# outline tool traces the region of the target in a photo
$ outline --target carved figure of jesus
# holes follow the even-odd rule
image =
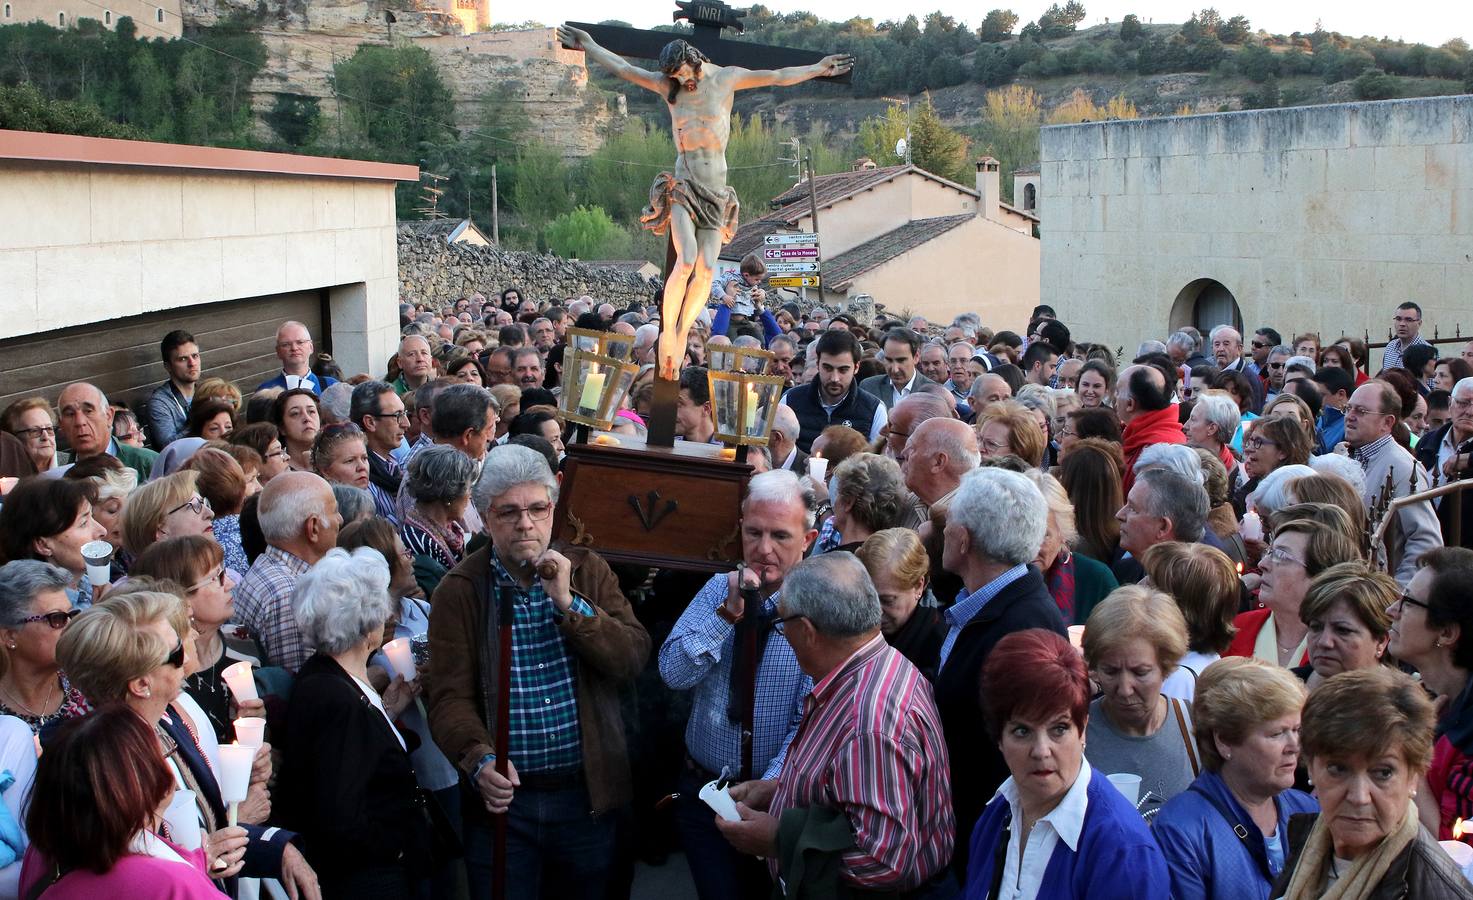
[[[737,90],[797,84],[815,78],[843,75],[853,67],[852,56],[833,54],[812,65],[762,71],[714,64],[698,49],[684,40],[673,40],[660,51],[660,73],[641,69],[596,43],[586,32],[565,24],[558,27],[557,37],[564,46],[582,49],[592,59],[622,79],[660,94],[668,104],[677,156],[673,172],[660,172],[651,188],[650,203],[641,217],[644,227],[658,235],[669,233],[676,259],[664,287],[657,370],[661,379],[676,380],[683,361],[688,332],[707,301],[720,248],[732,239],[738,224],[739,203],[734,189],[727,184],[726,148],[729,140],[733,95]]]

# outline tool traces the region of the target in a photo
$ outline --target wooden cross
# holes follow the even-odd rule
[[[717,65],[733,65],[753,69],[774,69],[812,65],[821,62],[827,54],[816,51],[766,45],[722,38],[723,29],[745,30],[741,18],[747,11],[734,9],[721,0],[676,0],[677,9],[672,16],[673,21],[687,20],[693,27],[692,34],[684,34],[578,22],[567,23],[586,32],[605,49],[620,56],[639,59],[656,59],[671,40],[683,39],[697,48]],[[679,382],[663,377],[663,366],[657,366],[646,445],[653,447],[672,447],[675,439],[675,415],[678,398]],[[668,280],[676,258],[674,244],[668,244],[664,276]],[[848,83],[852,72],[823,79]],[[672,327],[673,323],[662,322],[662,328]]]

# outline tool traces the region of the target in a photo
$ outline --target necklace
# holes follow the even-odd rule
[[[52,681],[46,698],[41,705],[41,712],[35,712],[19,700],[19,696],[7,685],[4,692],[19,711],[37,720],[45,719],[50,713],[45,712],[54,697],[59,686],[59,679]]]

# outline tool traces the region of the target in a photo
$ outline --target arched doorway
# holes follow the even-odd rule
[[[1025,183],[1023,193],[1023,209],[1026,211],[1032,211],[1037,207],[1036,196],[1036,187],[1031,183]]]
[[[1181,289],[1174,302],[1170,313],[1169,328],[1173,331],[1189,325],[1198,329],[1205,337],[1215,327],[1226,323],[1242,333],[1243,327],[1242,314],[1231,291],[1220,282],[1209,278],[1201,278],[1191,282]]]

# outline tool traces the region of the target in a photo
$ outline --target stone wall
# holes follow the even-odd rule
[[[1424,306],[1424,333],[1473,323],[1473,95],[1045,127],[1041,140],[1042,302],[1052,304],[1080,339],[1130,347],[1184,324],[1209,325],[1234,311],[1250,330],[1268,323],[1287,336],[1313,330],[1330,341],[1344,333],[1384,339],[1396,304],[1411,298]]]
[[[410,302],[448,303],[478,291],[490,297],[508,287],[517,286],[528,296],[543,300],[559,300],[586,295],[624,307],[635,302],[647,303],[658,299],[659,281],[645,281],[636,275],[553,256],[461,244],[447,245],[442,239],[417,235],[405,226],[398,230],[398,269],[401,298]]]

